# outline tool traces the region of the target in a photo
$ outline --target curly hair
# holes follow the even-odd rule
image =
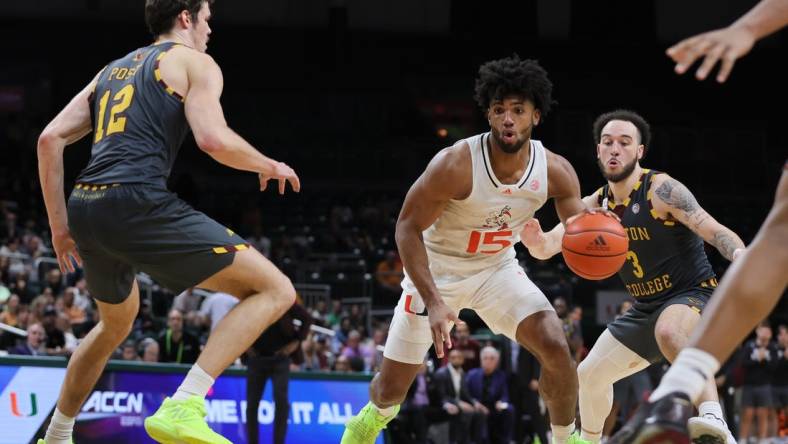
[[[644,145],[643,158],[648,149],[651,138],[650,126],[644,118],[634,111],[622,109],[618,109],[610,112],[605,113],[596,118],[593,124],[593,134],[596,144],[601,143],[602,130],[611,120],[619,120],[632,123],[637,128],[640,138],[640,144]]]
[[[531,59],[521,60],[517,54],[513,54],[511,57],[490,61],[481,65],[475,85],[475,99],[485,113],[493,100],[501,100],[505,97],[511,95],[520,96],[531,101],[544,117],[548,113],[552,105],[556,103],[552,98],[552,83],[548,78],[547,72],[539,65],[538,61]]]
[[[184,10],[188,11],[192,18],[196,19],[197,15],[202,7],[203,3],[213,4],[213,0],[146,0],[145,7],[145,18],[148,29],[155,38],[162,34],[169,32],[172,28],[174,23],[174,19]]]

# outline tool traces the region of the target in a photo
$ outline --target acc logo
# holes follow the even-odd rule
[[[532,191],[536,191],[539,189],[540,185],[540,183],[538,179],[534,179],[530,182],[529,187]]]
[[[31,417],[37,415],[38,411],[37,402],[37,395],[31,391],[30,395],[30,413],[25,415],[20,412],[19,404],[18,400],[18,396],[16,392],[10,392],[11,411],[14,416],[19,417]]]
[[[640,209],[640,207],[639,203],[635,203],[632,207],[632,211],[634,214],[638,214]]]

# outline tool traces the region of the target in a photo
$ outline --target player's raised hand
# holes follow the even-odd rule
[[[272,179],[277,180],[279,194],[285,194],[286,184],[289,182],[294,192],[300,192],[300,181],[294,170],[285,163],[276,161],[272,161],[270,170],[259,174],[260,186],[260,190],[263,191],[267,188],[267,182]]]
[[[684,74],[696,60],[702,58],[703,62],[696,72],[696,78],[703,81],[718,62],[722,63],[716,79],[719,83],[725,82],[734,66],[735,61],[749,52],[756,41],[756,37],[746,27],[731,26],[726,28],[707,32],[685,39],[666,50],[667,55],[676,62],[675,73]]]
[[[454,311],[442,301],[439,301],[428,308],[428,317],[437,358],[443,358],[444,354],[444,344],[447,350],[452,348],[450,333],[452,324],[458,324],[462,322]]]
[[[73,263],[74,260],[80,266],[82,266],[82,260],[77,250],[75,242],[68,231],[57,233],[53,232],[52,239],[52,244],[55,251],[59,266],[60,269],[63,274],[72,273],[76,270]]]

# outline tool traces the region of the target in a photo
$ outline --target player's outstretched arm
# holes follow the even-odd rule
[[[738,235],[717,221],[699,205],[695,197],[685,185],[665,174],[655,175],[651,186],[655,197],[652,202],[656,211],[663,214],[668,213],[716,248],[726,259],[732,260],[744,251],[745,245]]]
[[[542,260],[549,259],[560,252],[562,240],[565,230],[564,224],[560,222],[548,232],[543,232],[537,219],[531,219],[526,224],[520,235],[521,241],[526,247],[532,257]],[[583,198],[582,201],[588,208],[593,208],[596,203],[596,195],[591,195]],[[568,224],[574,217],[567,220]]]
[[[441,150],[432,160],[422,174],[411,187],[406,196],[397,222],[395,238],[404,267],[417,289],[428,311],[436,353],[439,357],[443,357],[444,345],[451,347],[449,322],[459,322],[457,315],[443,302],[430,272],[427,254],[422,233],[436,221],[450,200],[468,197],[462,195],[464,189],[471,190],[471,168],[470,154],[467,145],[463,144]]]
[[[89,84],[72,99],[69,103],[45,128],[39,138],[37,146],[39,177],[52,234],[52,242],[62,272],[74,271],[72,257],[81,265],[81,260],[76,249],[76,245],[69,232],[63,180],[64,172],[63,153],[66,146],[79,140],[92,131],[89,99],[96,84],[97,76]]]
[[[294,191],[300,191],[300,181],[294,170],[287,165],[269,158],[261,153],[240,136],[228,127],[220,102],[223,85],[223,78],[220,68],[209,55],[193,51],[185,60],[189,89],[184,99],[186,117],[199,147],[218,162],[239,170],[255,172],[260,175],[261,190],[265,190],[268,179],[275,179],[279,181],[279,193],[284,194],[286,181],[290,183]]]
[[[699,80],[703,80],[717,63],[721,61],[721,66],[716,80],[721,83],[727,79],[737,59],[747,54],[751,49],[756,41],[784,27],[788,22],[788,0],[762,0],[753,8],[731,25],[725,28],[707,32],[684,39],[667,50],[667,54],[676,62],[675,71],[679,74],[683,74],[698,58],[704,58],[703,62],[697,71],[696,76]]]

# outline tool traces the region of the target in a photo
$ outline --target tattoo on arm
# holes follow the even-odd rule
[[[682,211],[691,216],[700,208],[698,203],[694,196],[684,185],[673,179],[667,179],[656,189],[655,194],[664,202],[670,206]]]
[[[728,260],[732,260],[734,251],[738,248],[736,240],[726,231],[718,231],[714,236],[713,240],[710,243],[715,246],[722,255]]]

